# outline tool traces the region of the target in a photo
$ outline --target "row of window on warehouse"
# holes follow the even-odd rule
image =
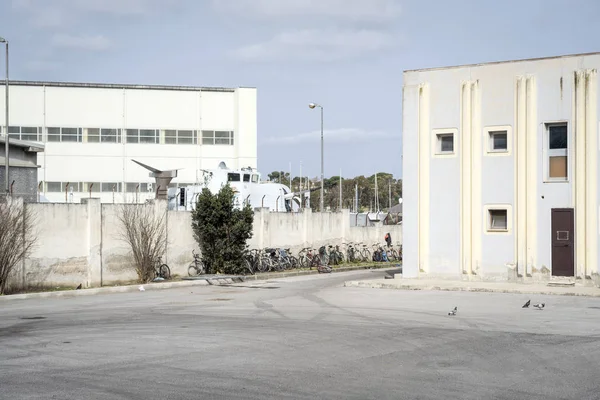
[[[94,193],[108,193],[112,192],[119,193],[123,192],[123,188],[125,188],[125,192],[134,193],[152,192],[156,188],[154,183],[110,182],[49,182],[40,183],[40,189],[45,192],[53,193],[64,192],[89,192],[90,190]],[[171,187],[194,185],[192,183],[172,183],[168,186]]]
[[[184,144],[191,145],[195,144],[210,145],[234,145],[234,131],[193,130],[141,129],[84,128],[68,127],[47,127],[45,133],[42,127],[9,126],[9,134],[11,138],[28,141],[49,142],[92,143],[167,144]],[[0,131],[4,134],[4,127]]]

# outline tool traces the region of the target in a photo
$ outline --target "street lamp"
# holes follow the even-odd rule
[[[324,152],[323,129],[323,108],[321,105],[314,103],[310,103],[309,108],[313,109],[319,106],[321,113],[321,181],[320,210],[321,214],[324,210]]]
[[[5,151],[5,186],[6,194],[9,195],[9,42],[4,38],[0,37],[0,43],[4,43],[6,48],[6,65],[5,88]]]

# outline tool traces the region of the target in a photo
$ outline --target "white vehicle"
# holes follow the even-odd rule
[[[220,189],[228,183],[235,192],[235,205],[240,208],[248,202],[253,209],[263,207],[272,212],[297,212],[301,207],[301,197],[304,197],[304,207],[309,207],[310,191],[304,191],[300,193],[293,193],[289,187],[283,184],[261,181],[261,174],[254,168],[243,168],[234,170],[227,168],[225,163],[221,162],[217,170],[204,170],[202,182],[196,185],[191,185],[183,187],[170,188],[168,192],[169,210],[191,211],[195,209],[197,197],[206,187],[214,194],[218,193]]]

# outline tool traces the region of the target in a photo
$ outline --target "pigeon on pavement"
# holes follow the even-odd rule
[[[78,290],[82,289],[82,284],[81,283],[77,286],[76,290]]]
[[[541,310],[545,307],[545,303],[537,303],[532,306],[538,309]]]
[[[457,307],[454,307],[454,309],[452,311],[448,312],[448,315],[456,315],[457,311]]]
[[[530,306],[531,302],[531,300],[529,300],[521,307],[524,308],[528,308]]]

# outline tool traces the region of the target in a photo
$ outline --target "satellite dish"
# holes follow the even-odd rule
[[[403,199],[401,198],[399,198],[399,204],[402,204],[403,203]]]

